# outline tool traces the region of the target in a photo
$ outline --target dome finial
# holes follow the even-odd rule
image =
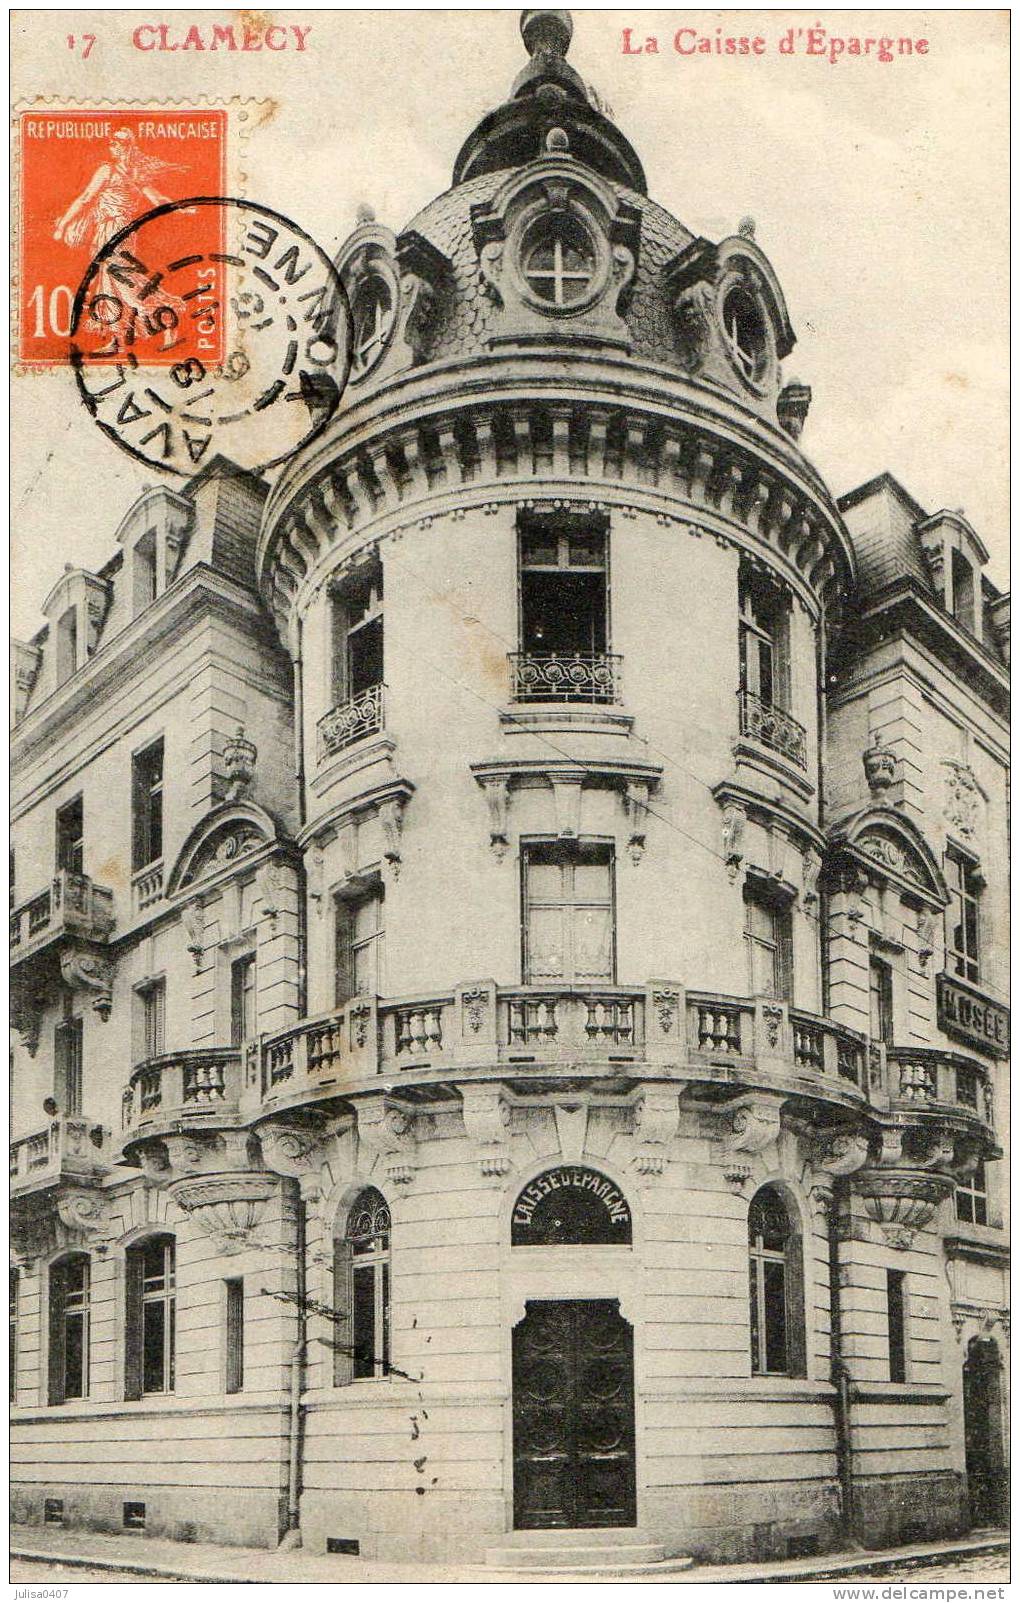
[[[529,55],[533,57],[539,53],[548,53],[562,57],[566,56],[572,36],[573,28],[570,12],[561,10],[525,10],[521,12],[520,31]]]

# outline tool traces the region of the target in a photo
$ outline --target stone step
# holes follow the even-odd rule
[[[654,1568],[665,1563],[667,1558],[665,1547],[658,1544],[645,1543],[598,1544],[590,1547],[565,1543],[557,1546],[543,1544],[535,1546],[513,1545],[490,1549],[486,1552],[486,1565],[491,1568],[509,1571],[540,1571],[544,1573],[588,1571],[617,1573]],[[671,1561],[671,1565],[683,1566],[683,1559]]]

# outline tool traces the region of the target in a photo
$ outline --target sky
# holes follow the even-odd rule
[[[886,469],[927,509],[963,508],[990,551],[989,576],[1007,588],[1008,15],[1005,11],[801,12],[589,11],[575,12],[570,62],[597,91],[643,160],[650,194],[696,233],[718,240],[748,215],[777,272],[798,338],[783,375],[811,386],[814,400],[801,445],[837,495]],[[250,198],[293,217],[332,255],[353,227],[361,203],[397,231],[450,182],[454,158],[472,125],[502,99],[526,59],[514,10],[411,11],[159,12],[178,44],[190,25],[296,23],[310,28],[301,51],[216,53],[135,49],[132,34],[150,12],[90,12],[97,39],[86,60],[65,39],[81,28],[81,12],[16,12],[11,30],[15,105],[124,103],[185,105],[234,98],[231,183]],[[115,528],[136,496],[160,478],[106,440],[81,407],[70,370],[16,373],[12,386],[12,624],[22,639],[41,626],[40,606],[66,562],[95,569],[113,553]],[[681,26],[713,42],[717,34],[764,38],[763,55],[677,54],[672,41]],[[928,50],[886,61],[851,53],[850,38],[926,39]],[[847,46],[837,59],[806,53],[814,24]],[[625,53],[624,29],[633,47],[654,36],[660,52]],[[777,48],[790,27],[801,28],[793,55]]]

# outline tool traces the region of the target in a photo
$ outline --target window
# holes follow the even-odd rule
[[[351,1209],[344,1238],[334,1245],[334,1293],[338,1315],[334,1383],[388,1375],[390,1367],[390,1215],[386,1202],[378,1191],[369,1187],[358,1196]]]
[[[142,1030],[141,1061],[162,1055],[165,1050],[165,1016],[166,986],[164,980],[157,980],[140,992],[142,1012]]]
[[[51,1405],[87,1397],[89,1388],[90,1265],[87,1254],[77,1253],[51,1264],[49,1276],[49,1401]]]
[[[743,567],[740,576],[740,691],[755,698],[764,706],[790,710],[788,631],[788,604],[783,591],[749,568]]]
[[[333,597],[333,706],[340,706],[364,695],[383,683],[383,584],[381,567],[377,564],[356,579],[349,580]]]
[[[56,658],[56,669],[57,685],[62,684],[74,674],[77,667],[78,645],[78,616],[76,607],[71,607],[62,614],[57,623]]]
[[[163,781],[164,747],[161,739],[133,757],[133,869],[138,870],[161,859],[163,850]]]
[[[54,1038],[55,1098],[62,1114],[69,1117],[81,1116],[82,1109],[83,1081],[83,1022],[81,1017],[70,1017],[55,1027]]]
[[[979,907],[981,882],[974,863],[958,851],[948,850],[945,859],[946,878],[950,894],[946,915],[947,964],[959,977],[972,981],[979,980]]]
[[[380,274],[373,272],[355,293],[353,308],[353,366],[356,373],[364,373],[373,367],[383,354],[393,322],[392,298],[389,286]]]
[[[606,530],[582,518],[528,520],[521,529],[519,552],[519,654],[514,694],[516,699],[614,701],[613,663],[608,657],[608,581]]]
[[[986,1165],[982,1158],[977,1164],[971,1175],[957,1185],[955,1195],[957,1219],[963,1222],[981,1225],[988,1224],[988,1206]]]
[[[585,231],[575,219],[560,215],[553,221],[543,220],[525,243],[522,260],[524,278],[535,296],[558,307],[569,306],[585,297],[595,277],[595,257],[591,242]]]
[[[156,599],[158,583],[157,578],[157,550],[155,530],[150,530],[136,542],[132,555],[133,573],[133,614],[135,617]]]
[[[381,884],[356,898],[337,898],[335,919],[336,1005],[340,1006],[356,995],[378,995],[383,993],[384,922],[384,891]]]
[[[722,316],[724,336],[731,359],[741,375],[753,383],[762,379],[767,362],[768,349],[766,331],[760,307],[754,297],[745,290],[738,287],[729,291],[725,298]]]
[[[869,967],[870,997],[870,1032],[872,1041],[890,1046],[894,1044],[893,997],[893,977],[891,964],[872,955]]]
[[[15,1402],[17,1395],[18,1330],[19,1308],[19,1270],[11,1269],[9,1273],[9,1402]]]
[[[889,1379],[894,1382],[906,1382],[905,1272],[887,1269],[887,1313],[889,1356]]]
[[[83,799],[79,796],[59,809],[56,816],[56,864],[58,869],[77,875],[83,875]]]
[[[960,551],[953,549],[952,557],[953,615],[960,624],[970,632],[975,632],[975,588],[973,568]]]
[[[799,1239],[784,1199],[776,1186],[765,1186],[755,1196],[750,1204],[748,1226],[750,1285],[751,1374],[803,1374],[803,1315]]]
[[[225,1280],[225,1332],[226,1342],[225,1365],[225,1391],[229,1394],[239,1393],[243,1389],[244,1379],[244,1282],[242,1277]]]
[[[613,982],[615,975],[614,888],[613,847],[606,845],[541,842],[525,845],[523,852],[523,968],[525,984],[543,984],[552,981]]]
[[[793,1001],[791,911],[777,903],[765,887],[752,880],[745,884],[743,896],[745,911],[744,933],[749,991],[750,995]]]
[[[126,1360],[125,1393],[129,1400],[145,1395],[173,1392],[175,1383],[176,1300],[175,1295],[175,1242],[171,1236],[157,1235],[148,1238],[128,1249],[126,1269]]]
[[[254,953],[249,953],[233,962],[231,966],[231,1044],[236,1047],[251,1041],[257,1033],[256,986],[256,959]]]

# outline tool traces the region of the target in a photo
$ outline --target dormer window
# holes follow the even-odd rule
[[[150,529],[136,544],[132,554],[133,576],[133,614],[135,617],[156,599],[158,586],[157,552],[155,530]]]
[[[56,675],[58,684],[62,684],[74,674],[78,665],[78,610],[76,605],[66,609],[58,619],[56,635]]]
[[[760,307],[755,298],[741,287],[735,287],[726,295],[723,305],[723,330],[731,360],[745,379],[757,384],[763,378],[767,363],[768,347],[765,325]]]
[[[973,568],[960,551],[954,549],[952,553],[952,575],[953,615],[960,624],[971,633],[975,633],[975,588]]]
[[[595,254],[586,233],[576,221],[568,217],[561,217],[552,222],[542,223],[525,245],[523,256],[523,273],[528,286],[537,297],[558,307],[565,307],[584,299],[593,282],[596,269]]]
[[[355,296],[353,308],[353,363],[357,373],[366,373],[378,362],[386,346],[393,323],[394,314],[393,299],[389,285],[379,273],[372,273],[362,284]]]

